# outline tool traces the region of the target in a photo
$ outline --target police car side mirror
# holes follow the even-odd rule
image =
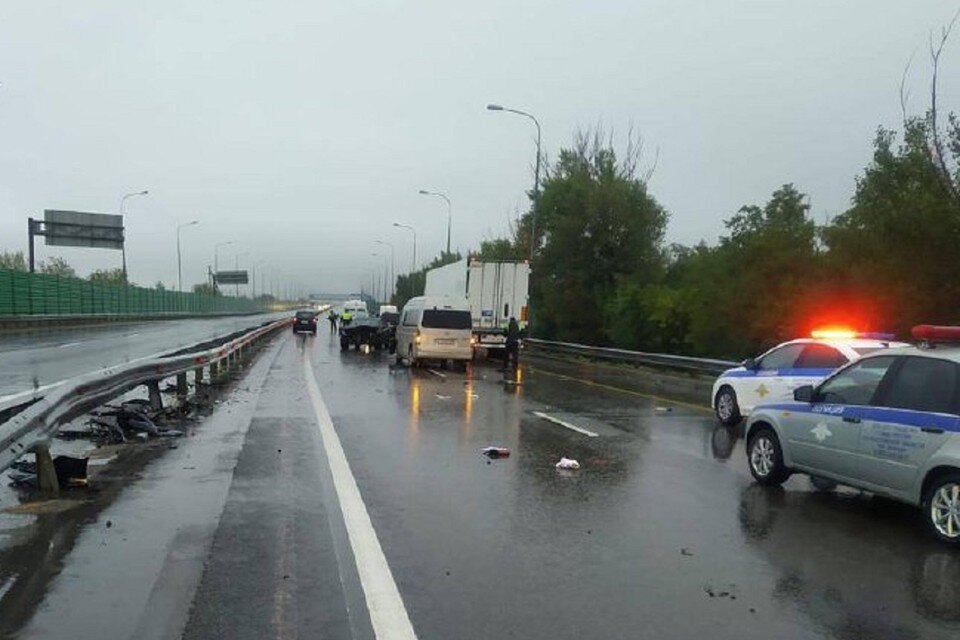
[[[793,395],[795,401],[799,402],[812,403],[814,398],[814,389],[812,385],[805,385],[795,389]]]
[[[746,358],[741,364],[744,368],[749,370],[753,370],[758,368],[758,362],[753,358]]]

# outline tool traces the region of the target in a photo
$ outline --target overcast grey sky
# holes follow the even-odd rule
[[[909,81],[912,110],[923,111],[928,95],[927,33],[948,21],[959,3],[948,0],[693,0],[387,1],[354,2],[165,0],[161,2],[2,0],[0,15],[0,249],[26,249],[26,218],[48,208],[116,212],[121,194],[147,188],[151,195],[127,202],[128,259],[132,278],[138,283],[176,282],[175,224],[199,218],[200,226],[183,231],[185,285],[202,281],[216,241],[234,241],[220,253],[231,267],[235,250],[290,274],[311,290],[354,290],[367,281],[379,238],[396,244],[398,269],[410,265],[410,235],[390,226],[396,220],[418,228],[420,258],[436,255],[445,242],[445,204],[416,194],[419,188],[445,191],[453,201],[453,245],[473,249],[482,238],[503,233],[532,182],[534,127],[522,117],[484,111],[494,101],[535,113],[543,123],[545,151],[553,158],[577,128],[599,123],[623,135],[631,123],[660,156],[650,190],[670,210],[669,242],[715,241],[724,220],[745,203],[760,203],[783,182],[794,182],[810,195],[819,222],[847,206],[856,176],[868,162],[877,125],[899,125],[898,85],[905,62],[917,51]],[[945,107],[960,111],[960,37],[958,32],[944,56],[941,97]],[[120,264],[117,252],[40,247],[39,256],[63,255],[82,272]]]

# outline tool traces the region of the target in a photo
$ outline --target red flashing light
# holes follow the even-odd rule
[[[830,327],[825,327],[811,331],[811,337],[817,339],[853,339],[857,337],[858,333],[847,327],[832,326]]]
[[[932,342],[960,342],[960,326],[917,325],[913,327],[911,332],[913,337],[919,341]]]

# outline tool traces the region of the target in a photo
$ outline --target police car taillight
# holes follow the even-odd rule
[[[913,327],[911,333],[914,338],[920,341],[930,343],[956,342],[960,342],[960,326],[917,325]]]

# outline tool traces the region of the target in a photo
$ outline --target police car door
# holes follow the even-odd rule
[[[903,492],[913,486],[919,471],[927,460],[946,439],[948,433],[960,429],[957,401],[960,372],[955,362],[935,358],[903,356],[898,358],[889,380],[885,382],[862,428],[861,449],[864,459],[862,478],[872,484]]]
[[[776,348],[763,355],[759,360],[752,376],[744,378],[741,387],[737,389],[738,401],[741,407],[749,411],[756,405],[761,404],[792,399],[792,392],[788,385],[788,376],[793,369],[806,344],[802,343],[791,343]]]
[[[816,388],[812,403],[782,421],[792,463],[808,469],[842,477],[855,478],[859,476],[860,439],[863,419],[881,383],[894,361],[894,357],[876,357],[862,360],[841,371]]]

